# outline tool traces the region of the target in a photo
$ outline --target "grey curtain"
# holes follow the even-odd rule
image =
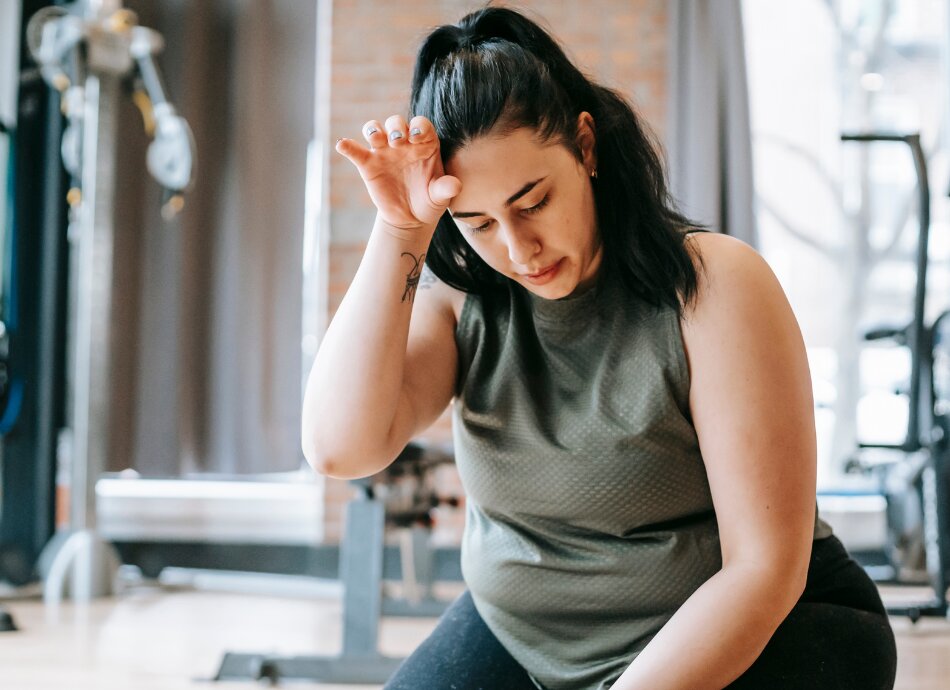
[[[114,323],[111,441],[112,471],[131,467],[148,476],[182,476],[197,472],[235,474],[297,470],[303,461],[300,447],[302,254],[306,147],[313,134],[316,3],[293,0],[211,0],[200,2],[142,0],[126,3],[139,14],[141,23],[163,32],[168,46],[161,59],[171,99],[193,127],[198,151],[197,182],[179,219],[169,224],[159,219],[160,194],[144,169],[145,140],[137,111],[124,105],[118,155],[119,185],[116,212]]]
[[[740,0],[669,0],[669,61],[667,149],[671,191],[685,213],[696,221],[709,224],[713,229],[733,235],[757,247],[755,218],[750,114]]]

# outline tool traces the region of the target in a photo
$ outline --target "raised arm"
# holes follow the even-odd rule
[[[459,180],[443,173],[437,136],[429,120],[418,116],[407,124],[402,117],[387,118],[385,128],[377,121],[368,122],[363,131],[370,149],[348,139],[340,139],[336,149],[356,166],[378,211],[365,253],[356,274],[321,343],[306,385],[302,416],[302,446],[306,459],[317,471],[339,478],[367,477],[388,465],[413,433],[448,404],[454,381],[454,335],[451,311],[447,311],[446,288],[442,283],[420,290],[425,254],[438,220],[461,187]],[[419,376],[420,363],[427,358],[428,376]]]

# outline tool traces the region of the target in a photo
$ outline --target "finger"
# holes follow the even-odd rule
[[[441,207],[447,207],[453,198],[454,198],[461,192],[461,182],[455,177],[446,175],[430,182],[429,187],[429,194],[431,201]]]
[[[398,115],[393,115],[386,119],[385,127],[387,134],[389,145],[393,147],[397,147],[408,143],[408,127],[403,117]]]
[[[415,116],[409,121],[408,126],[409,139],[411,143],[424,143],[430,141],[435,133],[434,128],[429,120],[423,116]]]
[[[362,129],[363,135],[368,144],[373,148],[380,148],[387,145],[386,133],[382,124],[377,120],[370,120],[364,124]]]
[[[345,138],[340,138],[335,145],[335,150],[359,168],[370,158],[370,151],[353,140]]]

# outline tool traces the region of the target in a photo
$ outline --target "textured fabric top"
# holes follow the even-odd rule
[[[578,296],[560,300],[542,299],[512,281],[507,299],[488,300],[468,294],[455,332],[459,354],[459,373],[453,410],[453,430],[456,462],[467,497],[461,568],[477,609],[497,638],[542,687],[552,690],[600,690],[608,688],[691,594],[722,567],[719,534],[706,472],[688,407],[689,377],[677,314],[672,308],[655,309],[624,293],[620,286],[604,281]],[[816,501],[816,540],[831,535],[831,527],[818,517]]]

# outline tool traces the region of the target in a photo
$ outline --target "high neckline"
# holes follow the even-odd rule
[[[600,310],[606,290],[607,282],[604,277],[604,271],[599,272],[594,284],[579,294],[573,294],[557,299],[550,299],[539,296],[523,286],[519,286],[527,295],[536,321],[542,322],[546,328],[571,329],[577,326],[586,324],[590,318]]]

